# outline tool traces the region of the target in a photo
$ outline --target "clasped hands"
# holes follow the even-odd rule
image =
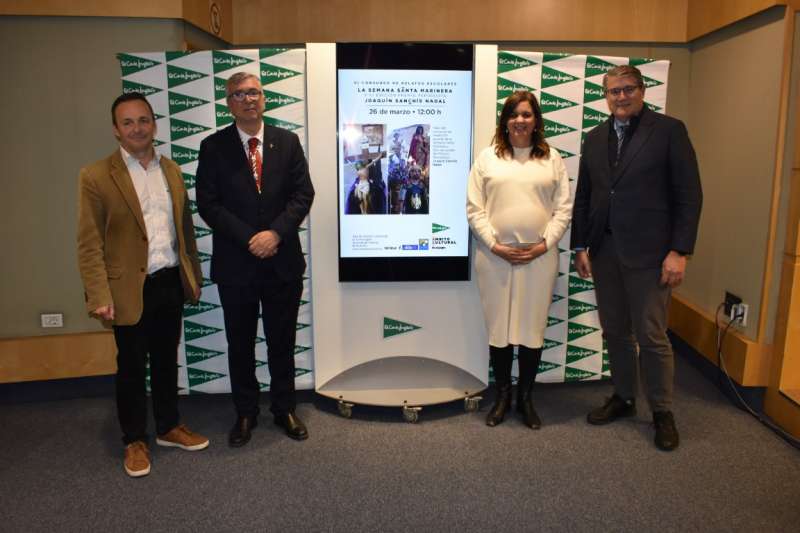
[[[513,265],[521,265],[529,263],[546,252],[548,248],[544,240],[538,243],[523,247],[513,246],[497,243],[492,246],[491,251],[496,255]]]
[[[274,256],[277,252],[281,239],[279,235],[273,230],[266,230],[255,234],[250,240],[248,244],[249,252],[255,256],[262,259]]]

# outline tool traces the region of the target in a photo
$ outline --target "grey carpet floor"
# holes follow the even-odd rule
[[[528,430],[516,416],[494,429],[483,425],[490,399],[483,400],[480,411],[465,414],[461,402],[425,408],[418,424],[405,424],[398,409],[356,407],[350,421],[339,416],[333,402],[323,399],[301,403],[297,410],[310,427],[311,439],[301,442],[290,441],[264,415],[249,445],[235,451],[226,445],[226,432],[233,420],[229,396],[201,396],[181,399],[184,421],[213,440],[208,450],[192,453],[155,447],[152,474],[137,480],[126,477],[121,466],[122,451],[111,397],[0,406],[0,531],[490,531],[798,531],[800,518],[800,452],[732,405],[694,368],[678,357],[675,412],[683,443],[671,454],[654,448],[649,415],[640,399],[640,416],[603,427],[587,426],[584,414],[611,392],[608,382],[537,386],[537,404],[545,426],[539,431]]]

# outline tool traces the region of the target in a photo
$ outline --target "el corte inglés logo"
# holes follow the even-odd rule
[[[203,77],[204,75],[199,73],[186,70],[177,71],[172,69],[168,74],[168,80],[178,80],[186,82],[195,80]]]
[[[383,320],[383,339],[390,337],[410,332],[416,330],[421,329],[421,326],[416,325],[400,321],[392,318],[384,317]]]
[[[545,120],[545,133],[552,136],[558,135],[574,131],[574,129],[564,125],[551,121]]]
[[[125,68],[130,68],[140,70],[142,70],[156,65],[160,63],[149,60],[138,58],[125,58],[120,61],[121,66]]]
[[[556,347],[562,344],[561,342],[556,341],[549,339],[544,339],[543,344],[543,350],[546,350],[551,348]]]
[[[245,64],[250,62],[251,60],[241,57],[228,54],[216,53],[213,56],[213,65],[216,66],[226,67],[222,70],[224,70]]]
[[[577,369],[567,366],[565,369],[565,381],[573,381],[582,380],[593,377],[597,374],[594,373]]]
[[[574,323],[569,323],[568,328],[568,339],[571,340],[587,335],[594,332],[598,330],[598,328],[583,325]]]
[[[569,344],[567,348],[566,361],[568,364],[573,363],[586,358],[594,355],[598,353],[597,351],[579,347],[570,345]]]

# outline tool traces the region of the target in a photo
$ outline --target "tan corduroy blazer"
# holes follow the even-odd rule
[[[139,321],[143,310],[143,287],[147,272],[148,244],[146,229],[138,197],[131,178],[120,152],[116,150],[112,155],[81,169],[79,180],[78,263],[85,291],[86,307],[90,314],[99,307],[114,304],[115,320],[104,325],[133,325]],[[202,279],[189,203],[179,166],[165,157],[161,157],[160,162],[171,195],[181,277],[186,301],[193,301],[195,289],[202,283]]]

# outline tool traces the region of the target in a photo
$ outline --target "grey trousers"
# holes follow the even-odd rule
[[[640,269],[626,268],[619,260],[613,235],[607,234],[602,245],[593,255],[592,268],[600,321],[607,344],[612,380],[616,394],[624,399],[636,399],[638,380],[637,370],[641,371],[647,398],[652,411],[671,410],[674,376],[674,358],[671,344],[666,334],[671,288],[660,285],[661,267]]]

